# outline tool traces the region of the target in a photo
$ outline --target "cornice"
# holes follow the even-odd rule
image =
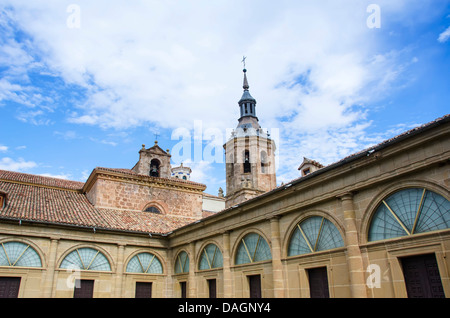
[[[166,178],[159,178],[141,175],[136,175],[114,171],[105,170],[97,168],[96,167],[91,174],[82,190],[84,193],[89,192],[92,187],[96,182],[99,179],[123,182],[128,183],[144,186],[149,186],[153,187],[169,189],[173,189],[190,192],[197,193],[202,193],[206,189],[206,185],[190,182],[174,180]]]

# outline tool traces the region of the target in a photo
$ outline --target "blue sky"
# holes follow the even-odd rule
[[[250,92],[257,101],[257,113],[262,127],[268,129],[277,143],[277,180],[279,184],[299,177],[298,167],[305,156],[327,164],[449,113],[450,71],[450,1],[372,1],[355,0],[337,1],[235,1],[231,0],[163,1],[50,0],[44,1],[0,0],[0,169],[85,181],[94,167],[133,168],[142,144],[152,147],[157,133],[159,145],[173,154],[173,166],[183,162],[193,169],[192,180],[207,184],[207,193],[216,194],[219,187],[226,189],[222,147],[230,130],[236,127],[239,114],[238,101],[242,94],[242,57],[246,55]],[[192,144],[191,154],[178,152],[182,141]]]

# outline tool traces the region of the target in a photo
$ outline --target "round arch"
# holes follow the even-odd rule
[[[359,238],[361,243],[364,244],[369,242],[369,233],[372,222],[379,206],[383,204],[383,200],[403,190],[416,188],[417,189],[425,189],[429,191],[433,192],[441,196],[447,200],[449,200],[450,196],[450,191],[438,185],[434,182],[427,180],[420,180],[412,179],[414,180],[409,180],[397,182],[386,187],[376,195],[375,195],[365,209],[364,214],[362,218],[360,236]]]
[[[299,212],[299,215],[291,221],[287,229],[284,234],[282,244],[282,257],[288,257],[288,250],[291,239],[296,229],[298,224],[311,217],[316,216],[327,219],[330,222],[337,228],[341,237],[345,243],[345,234],[344,227],[338,219],[333,215],[328,212],[318,209],[313,210],[309,210],[305,212]]]
[[[179,249],[181,250],[178,250],[174,259],[173,258],[174,269],[174,273],[177,274],[185,274],[189,273],[190,265],[190,255],[187,250],[183,249]]]
[[[92,267],[82,261],[83,257],[85,257],[92,263],[100,255],[100,261],[107,261],[109,265],[102,266],[100,271],[114,272],[115,266],[111,256],[107,251],[100,247],[96,245],[86,244],[79,244],[72,247],[64,252],[59,259],[57,263],[59,268],[64,268],[65,264],[62,263],[69,257],[73,257],[75,258],[74,262],[76,262],[77,256],[81,263],[81,270],[92,270]],[[81,255],[79,252],[81,249],[87,253],[85,255]],[[71,260],[67,259],[68,263]],[[105,260],[101,259],[103,256]],[[88,251],[89,248],[92,251]],[[74,264],[75,268],[77,266]],[[74,254],[77,253],[77,255]],[[101,263],[104,264],[104,262]]]
[[[164,215],[166,215],[168,210],[168,205],[164,202],[157,200],[153,200],[145,203],[141,206],[141,211],[145,212],[156,213]],[[151,208],[154,207],[159,211],[159,213],[155,211],[150,211],[150,207]],[[148,208],[148,212],[147,210]]]
[[[344,242],[345,237],[343,229],[341,225],[336,218],[327,212],[319,210],[312,210],[302,214],[293,220],[285,234],[283,249],[283,253],[285,257],[308,254],[346,246]]]
[[[240,265],[253,263],[272,259],[271,248],[271,243],[269,239],[265,236],[263,232],[256,228],[249,228],[240,234],[238,238],[234,243],[232,254],[233,255],[232,260],[234,265]],[[247,237],[249,241],[246,240]]]
[[[209,240],[204,242],[201,247],[196,257],[197,268],[200,270],[218,269],[223,267],[223,252],[219,245],[214,241]]]
[[[38,268],[46,268],[46,263],[44,254],[38,245],[28,240],[20,238],[8,238],[0,241],[0,253],[6,257],[7,263],[11,266],[31,267]],[[14,257],[10,257],[10,249],[6,246],[11,244],[17,244],[16,248],[14,248]]]
[[[163,274],[167,272],[165,262],[163,262],[162,256],[158,253],[150,249],[139,249],[130,254],[125,260],[124,273],[129,274],[137,273],[152,274]],[[133,267],[137,267],[142,271],[128,271],[132,265],[130,262],[134,262],[135,263]],[[151,271],[152,268],[157,270],[159,272]],[[158,265],[155,261],[159,262],[159,267]],[[160,273],[157,269],[160,267]]]

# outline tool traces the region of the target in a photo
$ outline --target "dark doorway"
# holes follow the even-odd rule
[[[18,296],[20,285],[21,278],[19,277],[0,277],[0,298],[17,298]]]
[[[94,282],[94,280],[76,280],[74,291],[74,298],[93,298]]]
[[[181,294],[181,298],[187,298],[187,289],[186,282],[180,282]]]
[[[208,282],[209,295],[209,298],[216,298],[216,279],[210,279],[206,281]]]
[[[401,258],[401,262],[408,296],[410,298],[443,298],[445,297],[440,275],[435,255],[433,254],[415,256]]]
[[[261,298],[261,276],[259,275],[253,275],[249,276],[246,277],[248,277],[250,293],[250,298]]]
[[[135,297],[136,298],[151,298],[152,296],[152,283],[146,282],[136,282]]]
[[[329,293],[327,273],[327,267],[322,267],[318,268],[308,269],[309,284],[310,290],[310,298],[329,298]]]

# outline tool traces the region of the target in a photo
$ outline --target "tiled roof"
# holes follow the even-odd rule
[[[164,234],[195,221],[195,219],[191,218],[155,214],[146,212],[97,208],[92,205],[81,191],[72,191],[81,189],[83,183],[66,181],[52,178],[29,175],[15,172],[1,171],[0,176],[0,191],[8,194],[8,203],[0,212],[0,219],[8,219],[40,222],[81,227],[90,227],[100,229]],[[33,186],[32,181],[37,182]]]
[[[83,182],[79,182],[42,176],[23,173],[1,170],[0,171],[0,181],[12,181],[29,184],[39,185],[64,189],[77,190],[81,190],[84,184]]]

